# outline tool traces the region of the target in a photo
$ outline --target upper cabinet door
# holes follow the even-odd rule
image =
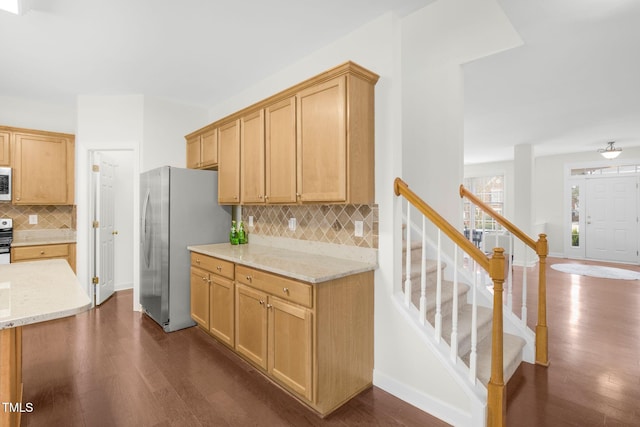
[[[266,124],[265,147],[266,197],[268,203],[296,203],[296,97],[291,97],[285,100],[265,108],[265,120]]]
[[[200,135],[196,135],[191,137],[187,139],[186,145],[187,149],[187,168],[196,169],[201,166],[201,139]]]
[[[0,166],[10,166],[10,132],[0,132]]]
[[[347,153],[346,116],[346,76],[341,76],[324,83],[299,92],[297,100],[297,127],[298,139],[297,162],[298,191],[302,202],[346,202],[346,157]]]
[[[16,133],[13,154],[13,203],[41,205],[46,204],[74,204],[74,141],[65,137],[22,133]]]
[[[201,135],[201,167],[205,168],[209,168],[218,164],[218,128],[212,129],[206,132]]]
[[[265,203],[265,172],[264,155],[265,151],[264,134],[265,129],[264,124],[264,110],[260,110],[242,117],[241,122],[241,158],[241,202],[249,204]]]
[[[218,141],[219,146],[218,187],[218,200],[220,204],[239,204],[240,198],[240,120],[235,120],[219,127]]]

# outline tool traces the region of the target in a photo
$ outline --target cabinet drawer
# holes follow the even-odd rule
[[[234,279],[234,264],[231,262],[208,256],[193,252],[191,254],[191,264],[232,280]]]
[[[68,257],[69,253],[69,247],[66,243],[61,245],[45,245],[33,246],[17,247],[13,248],[12,260],[16,261],[33,259],[58,258]]]
[[[236,272],[237,282],[245,284],[264,291],[280,298],[308,307],[312,307],[312,289],[310,285],[262,271],[240,265],[236,265]]]

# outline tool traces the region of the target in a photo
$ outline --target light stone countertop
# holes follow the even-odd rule
[[[278,274],[298,280],[310,283],[319,283],[355,274],[373,270],[378,266],[374,263],[365,262],[333,257],[306,252],[292,250],[270,246],[260,245],[250,243],[245,245],[232,245],[226,243],[188,246],[189,250],[198,253],[215,257],[239,264]]]
[[[76,231],[69,229],[42,229],[40,230],[14,230],[13,235],[12,247],[43,245],[53,244],[76,243]]]
[[[66,260],[54,259],[0,265],[0,329],[12,328],[70,316],[86,311],[91,307],[91,302],[81,286]]]

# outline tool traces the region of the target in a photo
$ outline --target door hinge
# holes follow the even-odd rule
[[[92,284],[98,284],[99,282],[99,277],[95,276],[92,279]]]
[[[99,221],[95,220],[92,223],[92,227],[95,228],[99,228]]]
[[[98,165],[92,165],[92,171],[95,172],[99,172],[100,170],[100,166]]]

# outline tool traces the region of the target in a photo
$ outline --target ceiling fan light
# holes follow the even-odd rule
[[[604,158],[609,159],[614,159],[618,157],[622,151],[622,148],[618,148],[614,147],[614,141],[606,143],[609,145],[607,147],[603,149],[599,149],[598,151]]]

